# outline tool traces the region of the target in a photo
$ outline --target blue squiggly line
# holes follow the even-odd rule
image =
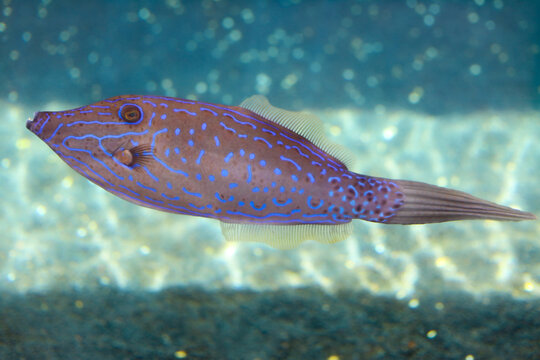
[[[251,165],[248,164],[247,167],[248,174],[248,178],[247,178],[246,182],[249,183],[251,182],[252,176]]]
[[[264,203],[260,206],[262,207],[257,208],[252,200],[251,202],[250,200],[250,205],[253,209],[257,211],[261,211],[265,209],[266,207],[266,203]]]
[[[254,129],[258,128],[253,124],[249,122],[244,122],[237,119],[232,115],[228,113],[224,113],[223,116],[226,116],[231,118],[236,122],[243,125],[248,125],[252,127]]]
[[[194,192],[192,192],[188,191],[185,187],[182,187],[182,189],[186,194],[197,197],[202,198],[202,194]]]
[[[292,203],[292,199],[290,198],[289,198],[283,203],[279,203],[275,197],[271,199],[273,200],[271,201],[275,204],[274,205],[282,207],[283,206],[285,206],[291,203]]]
[[[220,122],[220,125],[226,130],[231,131],[236,134],[238,132],[235,129],[227,127],[223,122]]]
[[[44,141],[47,143],[55,136],[56,136],[56,135],[59,130],[64,124],[65,123],[60,123],[55,130],[51,135],[51,136]],[[69,124],[68,125],[69,127]]]
[[[316,206],[316,207],[311,204],[312,200],[312,196],[308,196],[307,200],[307,204],[310,208],[315,210],[320,208],[324,204],[324,200],[322,199],[320,199],[320,202],[318,206]]]
[[[157,191],[155,188],[143,185],[143,184],[138,181],[134,182],[139,186],[146,189],[150,190],[154,192],[158,192]]]
[[[192,116],[196,116],[198,114],[194,112],[191,112],[185,109],[180,109],[176,108],[172,110],[175,112],[183,112],[188,114]]]
[[[144,164],[142,167],[146,172],[154,181],[159,182],[159,178],[150,172],[150,171]]]
[[[202,156],[203,156],[205,152],[204,150],[200,150],[200,152],[198,158],[196,160],[196,164],[200,164]]]
[[[160,130],[155,132],[152,139],[151,148],[152,157],[163,166],[168,170],[174,173],[176,173],[184,175],[185,177],[189,177],[189,175],[186,171],[178,170],[174,169],[160,159],[154,155],[154,151],[155,145],[156,136],[160,134],[168,131],[167,127]]]
[[[272,145],[265,139],[261,137],[254,137],[253,140],[255,141],[260,140],[258,141],[262,141],[270,148],[272,148]]]
[[[301,171],[302,168],[293,160],[285,157],[284,156],[280,156],[280,159],[284,161],[288,162],[292,164],[296,167],[298,171]]]

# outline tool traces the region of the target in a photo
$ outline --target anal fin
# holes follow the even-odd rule
[[[300,245],[303,241],[310,240],[315,240],[322,243],[333,243],[341,241],[350,236],[352,232],[352,223],[348,223],[337,225],[304,224],[296,225],[251,224],[241,224],[220,222],[223,235],[229,241],[239,241],[260,242],[265,243],[277,249],[293,249]]]

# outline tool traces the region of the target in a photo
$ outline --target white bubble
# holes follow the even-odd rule
[[[476,12],[472,12],[467,15],[467,17],[469,22],[473,24],[478,22],[479,20],[479,16]]]
[[[253,13],[251,9],[246,9],[248,8],[241,10],[241,16],[245,23],[249,24],[254,22],[255,18]]]
[[[424,19],[424,24],[427,26],[432,26],[435,22],[435,17],[433,15],[429,14],[427,14],[426,16],[425,14],[423,21]]]
[[[475,76],[476,76],[480,75],[482,71],[482,67],[478,64],[472,64],[469,68],[470,73]]]
[[[79,69],[75,67],[74,67],[70,69],[69,73],[71,78],[76,79],[80,77],[80,73],[81,74]]]
[[[367,85],[372,88],[377,86],[379,83],[379,79],[378,81],[377,77],[372,75],[373,76],[369,76],[366,80]]]
[[[383,138],[388,141],[394,138],[398,131],[398,129],[394,126],[388,126],[390,127],[386,127],[383,131]]]
[[[93,51],[88,55],[88,61],[90,64],[94,64],[98,62],[99,58],[99,54]]]
[[[229,39],[234,42],[239,41],[242,37],[242,32],[236,29],[234,30],[232,30],[229,35]]]
[[[260,93],[265,94],[269,92],[270,87],[272,83],[272,80],[267,74],[263,73],[258,73],[256,77],[256,84],[255,89]]]
[[[200,94],[202,94],[206,92],[208,88],[207,84],[204,82],[198,82],[195,87],[195,91]]]
[[[227,17],[222,20],[222,26],[226,29],[231,29],[234,25],[234,19],[231,18],[231,17]]]
[[[151,15],[150,11],[146,8],[141,8],[138,12],[138,16],[143,20],[147,20],[150,16]]]
[[[168,78],[166,78],[161,81],[161,85],[163,89],[168,89],[172,88],[173,84],[172,80]]]
[[[29,32],[27,31],[23,33],[22,37],[23,41],[28,42],[31,40],[32,36],[33,35]]]
[[[346,80],[352,80],[354,78],[355,74],[353,70],[351,69],[345,69],[342,74],[343,78]]]

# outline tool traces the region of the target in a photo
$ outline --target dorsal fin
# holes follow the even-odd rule
[[[304,137],[318,147],[344,164],[350,170],[354,164],[354,155],[346,148],[338,144],[331,142],[324,134],[322,121],[316,116],[312,114],[304,112],[295,112],[277,108],[270,104],[266,97],[259,95],[253,95],[242,102],[240,106],[282,126]]]
[[[294,225],[251,224],[226,223],[221,221],[221,230],[226,240],[233,241],[262,242],[278,249],[293,249],[300,245],[303,241],[310,240],[314,240],[323,243],[333,243],[341,241],[345,239],[351,235],[353,227],[351,222],[338,225],[308,224]]]

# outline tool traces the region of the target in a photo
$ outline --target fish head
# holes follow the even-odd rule
[[[131,96],[127,95],[110,98],[96,103],[65,111],[41,111],[35,113],[33,119],[27,121],[26,127],[42,140],[69,165],[82,175],[104,187],[107,182],[111,186],[116,179],[123,179],[134,168],[142,165],[149,149],[147,140],[152,113],[145,112],[143,101],[140,96]]]

